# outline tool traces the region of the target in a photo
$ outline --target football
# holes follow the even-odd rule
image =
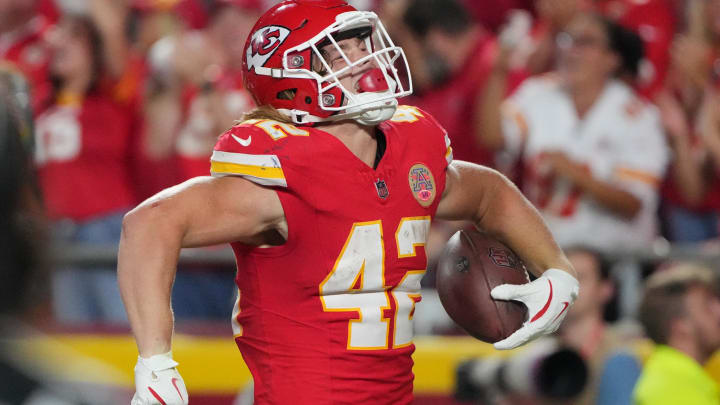
[[[523,284],[529,281],[528,274],[523,263],[511,249],[488,235],[474,230],[460,230],[450,238],[438,263],[436,275],[436,287],[442,303],[449,316],[472,336],[485,342],[494,343],[507,337],[522,326],[527,317],[527,309],[524,304],[516,301],[501,301],[492,299],[490,292],[496,286],[503,284]]]

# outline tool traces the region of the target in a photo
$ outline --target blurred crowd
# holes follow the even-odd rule
[[[395,42],[403,47],[410,63],[414,94],[401,102],[429,111],[448,131],[455,158],[491,166],[509,175],[539,210],[562,246],[569,248],[584,291],[558,338],[590,361],[592,396],[631,391],[640,367],[615,350],[625,335],[607,328],[602,306],[611,299],[614,288],[599,257],[608,252],[649,248],[660,239],[712,249],[720,245],[720,0],[360,0],[349,3],[378,13]],[[242,62],[245,40],[258,16],[275,1],[269,0],[0,0],[0,79],[8,86],[21,147],[33,162],[28,181],[19,194],[26,211],[46,217],[52,243],[117,246],[123,215],[144,198],[187,179],[209,174],[209,159],[216,137],[255,106],[242,84]],[[52,270],[51,308],[58,322],[72,325],[98,321],[126,325],[113,267],[78,268],[63,266]],[[176,277],[173,306],[177,319],[229,319],[235,292],[233,271],[208,265],[183,268]],[[669,345],[669,336],[651,315],[662,310],[662,302],[645,302],[644,323],[654,328],[657,343]],[[659,292],[669,284],[685,286],[684,291],[708,284],[700,276],[654,282]],[[457,224],[438,224],[430,260]],[[720,347],[720,333],[698,329],[694,333],[715,338],[700,349],[707,351]],[[609,396],[606,403],[621,404],[624,400]]]
[[[495,167],[511,177],[540,211],[561,245],[584,245],[600,251],[649,248],[661,236],[673,242],[708,242],[718,239],[720,204],[720,86],[720,0],[550,0],[526,1],[395,0],[354,2],[357,7],[375,10],[409,59],[415,94],[400,102],[415,105],[431,113],[447,129],[456,158]],[[43,204],[56,242],[117,245],[123,214],[146,197],[189,178],[208,174],[208,159],[216,138],[254,105],[242,84],[243,43],[258,16],[273,1],[251,0],[33,0],[3,0],[0,4],[0,55],[5,70],[24,76],[30,93],[28,112],[34,119],[34,128],[26,130],[25,140],[34,157]],[[62,321],[77,322],[100,319],[121,323],[124,318],[111,268],[56,270],[53,282],[53,306]],[[233,295],[231,274],[203,266],[180,273],[175,288],[179,296],[190,290],[213,296]],[[225,304],[206,301],[176,303],[177,316],[225,316]],[[446,226],[439,241],[455,228]]]

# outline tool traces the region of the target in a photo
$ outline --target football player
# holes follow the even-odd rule
[[[510,349],[556,329],[579,292],[574,271],[536,211],[507,179],[492,169],[452,160],[452,150],[444,130],[425,111],[397,104],[396,99],[412,92],[403,51],[394,45],[375,13],[358,11],[339,0],[310,1],[296,0],[282,2],[265,13],[254,26],[245,44],[245,83],[259,107],[219,138],[211,159],[211,177],[196,178],[164,191],[146,201],[126,216],[119,254],[118,278],[139,351],[135,374],[136,392],[131,404],[187,404],[188,394],[170,352],[173,326],[170,296],[180,248],[231,242],[238,264],[237,284],[239,292],[232,319],[235,340],[255,380],[255,404],[409,404],[412,400],[412,318],[427,260],[424,246],[432,218],[469,220],[511,246],[532,268],[538,279],[522,286],[499,286],[493,292],[494,298],[522,300],[528,307],[531,321],[505,340],[496,343],[497,349]]]

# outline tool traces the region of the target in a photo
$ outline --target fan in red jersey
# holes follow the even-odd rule
[[[408,404],[412,402],[412,318],[427,260],[424,247],[432,218],[470,220],[514,249],[539,277],[532,283],[493,290],[495,299],[524,301],[533,320],[495,346],[499,349],[514,348],[540,335],[550,333],[577,296],[578,286],[574,271],[535,210],[506,178],[489,168],[453,160],[447,134],[430,115],[416,108],[397,105],[396,98],[411,93],[403,51],[393,44],[374,12],[359,12],[342,1],[297,1],[282,2],[265,13],[254,26],[245,45],[244,80],[258,107],[219,138],[211,160],[211,177],[195,178],[152,197],[126,216],[119,254],[118,280],[139,349],[133,404],[187,404],[188,396],[170,351],[173,325],[170,294],[179,248],[231,242],[238,264],[236,282],[240,292],[232,318],[235,339],[255,381],[255,404]]]
[[[34,157],[47,214],[53,225],[53,235],[60,243],[113,244],[119,241],[122,216],[136,203],[132,178],[132,115],[125,106],[114,99],[107,66],[102,57],[104,47],[98,27],[88,16],[66,15],[57,25],[49,39],[52,55],[50,71],[54,85],[51,102],[36,119]],[[57,320],[62,323],[75,324],[101,321],[121,325],[127,323],[112,267],[99,266],[83,269],[72,266],[58,266],[53,273],[53,309]]]

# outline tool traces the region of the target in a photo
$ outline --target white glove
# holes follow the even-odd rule
[[[491,295],[494,299],[503,300],[514,300],[522,302],[527,306],[529,317],[522,327],[505,339],[494,343],[494,347],[499,350],[503,350],[516,348],[541,335],[552,333],[557,330],[567,313],[568,307],[572,305],[579,293],[579,284],[576,278],[567,272],[559,269],[549,269],[538,278],[532,282],[520,285],[503,284],[492,289]]]
[[[179,364],[172,359],[172,354],[169,352],[164,354],[155,355],[149,358],[143,358],[139,356],[135,369],[135,383],[136,391],[131,401],[131,405],[188,405],[188,394],[183,380],[175,367]]]

